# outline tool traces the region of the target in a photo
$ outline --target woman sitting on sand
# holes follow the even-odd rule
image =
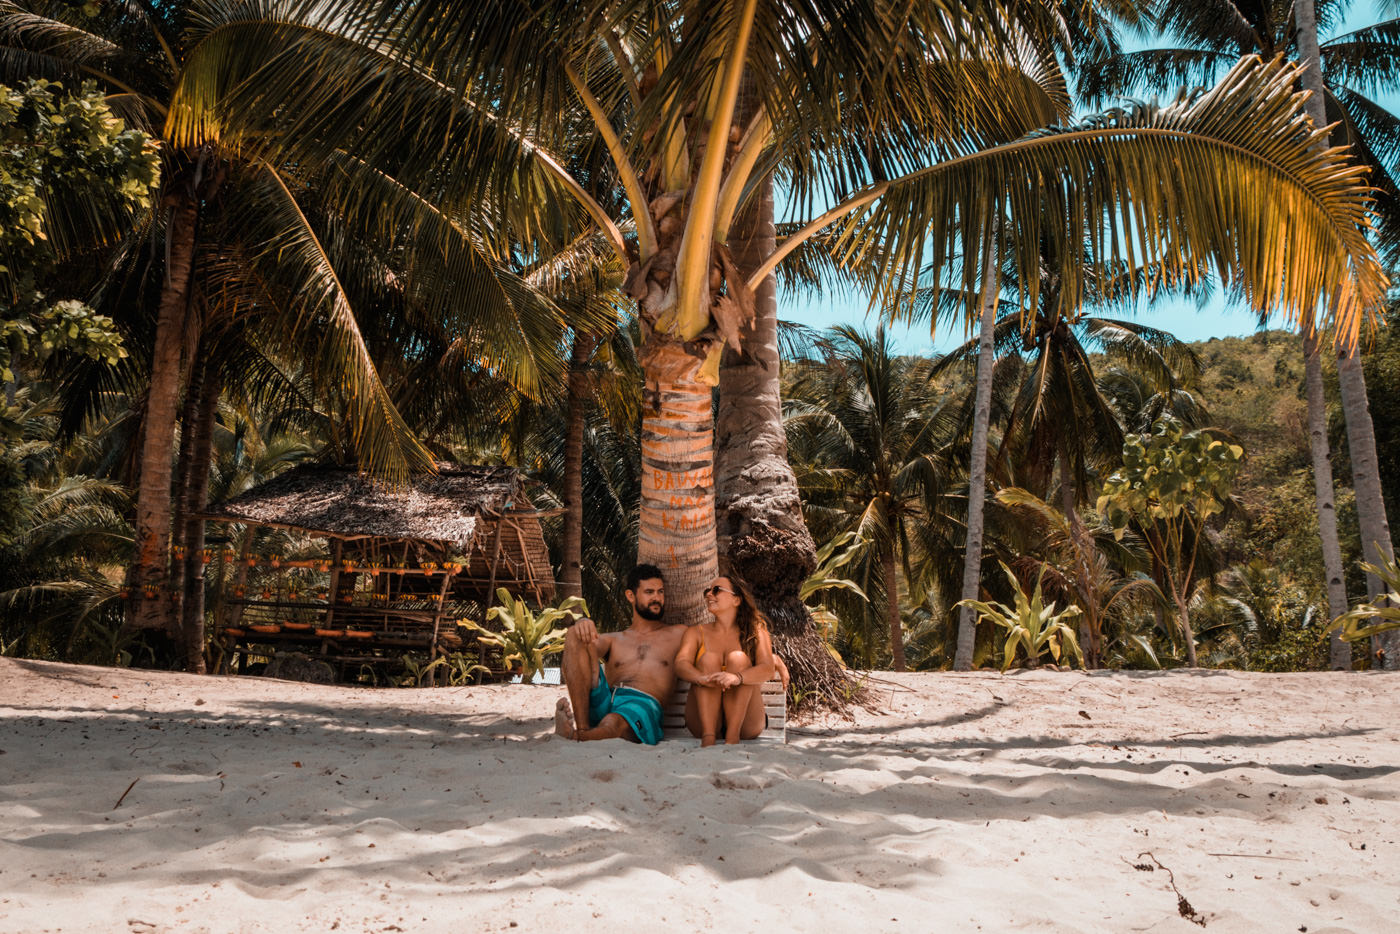
[[[707,608],[715,620],[695,626],[685,633],[676,660],[676,675],[692,683],[685,711],[686,725],[692,734],[702,739],[702,746],[714,745],[721,731],[728,745],[759,736],[767,722],[760,688],[774,674],[774,659],[766,620],[758,610],[751,594],[732,577],[720,576],[704,592]]]

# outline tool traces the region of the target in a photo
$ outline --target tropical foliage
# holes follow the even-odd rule
[[[1296,343],[1266,334],[1253,354],[1191,347],[1128,318],[1139,298],[1217,278],[1254,307],[1354,335],[1385,284],[1369,244],[1370,192],[1356,165],[1303,115],[1297,70],[1281,59],[1237,56],[1292,48],[1284,17],[1241,7],[1225,54],[1122,58],[1101,10],[1034,3],[1005,5],[556,0],[419,3],[348,0],[168,3],[3,1],[0,15],[0,110],[6,349],[5,449],[0,454],[0,651],[114,663],[202,664],[205,620],[239,569],[225,562],[205,578],[202,508],[306,459],[351,464],[392,479],[438,459],[512,464],[534,479],[565,592],[582,594],[607,626],[628,616],[620,582],[638,556],[666,566],[677,616],[692,616],[719,557],[712,510],[712,383],[745,364],[780,374],[791,472],[779,477],[807,550],[797,558],[827,644],[852,666],[948,666],[963,566],[984,616],[968,658],[1002,668],[1050,656],[1095,665],[1315,665],[1323,618],[1299,442]],[[975,344],[933,361],[899,354],[884,328],[804,335],[780,365],[781,329],[755,323],[769,276],[815,291],[842,277],[889,317],[962,325],[989,309],[984,406],[974,393]],[[1392,72],[1388,23],[1327,46],[1332,95],[1362,156],[1391,172],[1396,122],[1374,100]],[[557,646],[564,607],[537,610],[504,596],[480,636],[533,675]],[[1073,114],[1069,67],[1087,60],[1102,90],[1143,78],[1165,99],[1127,102],[1096,115]],[[1154,11],[1203,53],[1208,22],[1228,6]],[[268,551],[282,534],[235,527],[215,548]],[[1341,517],[1348,556],[1359,553],[1354,507],[1343,496]],[[179,620],[169,634],[130,632],[149,612]],[[412,658],[403,675],[414,683],[449,662]],[[732,398],[736,424],[779,415]],[[1367,360],[1385,387],[1388,335]],[[759,216],[775,188],[787,217]],[[78,190],[97,182],[118,193],[103,201]],[[40,165],[57,140],[68,164]],[[62,344],[74,365],[44,359]],[[1373,176],[1387,205],[1390,174]]]
[[[1385,582],[1387,591],[1380,600],[1360,604],[1347,613],[1339,617],[1329,628],[1340,628],[1343,640],[1352,641],[1364,639],[1379,633],[1400,629],[1400,562],[1392,559],[1382,566],[1362,565],[1368,572],[1375,574]]]
[[[1056,613],[1056,603],[1044,604],[1041,585],[1043,574],[1038,575],[1032,594],[1027,595],[1022,584],[1011,569],[1003,564],[1002,568],[1013,590],[1014,607],[981,601],[967,601],[983,622],[989,622],[1005,631],[1002,670],[1007,670],[1016,660],[1019,652],[1023,651],[1028,667],[1037,667],[1042,655],[1049,653],[1055,662],[1075,660],[1082,664],[1083,660],[1074,630],[1066,621],[1081,614],[1079,607],[1069,606]]]
[[[488,609],[488,618],[498,621],[502,626],[501,632],[492,632],[470,621],[465,625],[480,632],[477,640],[483,644],[497,646],[503,650],[505,664],[520,666],[522,683],[531,683],[549,657],[562,651],[566,629],[556,626],[562,620],[573,621],[588,615],[587,604],[579,597],[568,597],[557,606],[543,609],[536,613],[522,600],[503,588],[496,593],[499,604]]]
[[[144,133],[124,125],[89,81],[75,94],[54,83],[35,78],[16,90],[0,84],[0,306],[6,310],[0,321],[0,383],[14,383],[13,359],[17,356],[40,362],[58,349],[80,354],[110,365],[127,355],[113,321],[72,298],[45,294],[60,259],[92,254],[106,239],[120,235],[150,204],[159,169],[155,147]]]
[[[1131,524],[1135,524],[1167,581],[1167,588],[1176,605],[1188,666],[1196,666],[1196,648],[1190,622],[1189,597],[1209,518],[1225,509],[1244,454],[1243,447],[1222,441],[1205,430],[1186,431],[1180,423],[1169,417],[1158,421],[1149,437],[1129,438],[1123,445],[1122,467],[1106,480],[1096,506],[1120,538]]]

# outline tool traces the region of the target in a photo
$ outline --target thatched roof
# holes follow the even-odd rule
[[[530,509],[518,472],[512,468],[439,465],[439,473],[415,476],[409,483],[395,487],[370,480],[355,471],[310,465],[297,467],[230,500],[209,507],[207,516],[222,520],[288,527],[345,538],[373,537],[447,543],[465,549],[470,546],[483,518],[500,516],[512,507]]]

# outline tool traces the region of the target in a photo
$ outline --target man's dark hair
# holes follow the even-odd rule
[[[626,590],[636,592],[640,583],[644,580],[655,579],[665,580],[660,568],[652,564],[639,564],[631,570],[626,579]]]

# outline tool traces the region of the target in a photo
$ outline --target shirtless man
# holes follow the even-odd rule
[[[561,667],[569,697],[560,699],[556,708],[556,732],[563,737],[582,741],[618,738],[654,745],[662,738],[662,712],[673,691],[676,679],[674,660],[686,627],[662,622],[665,598],[661,570],[645,563],[629,573],[625,595],[633,610],[631,626],[623,632],[599,634],[591,619],[579,619],[567,632]]]

